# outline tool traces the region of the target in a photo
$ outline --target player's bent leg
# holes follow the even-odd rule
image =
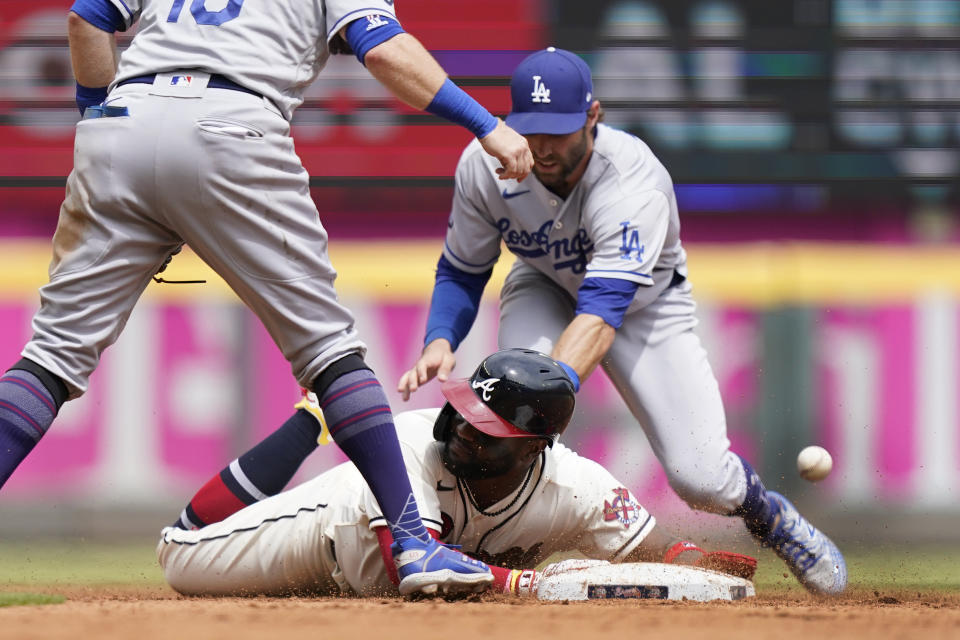
[[[173,526],[183,529],[196,529],[222,520],[244,507],[283,490],[293,477],[307,456],[316,449],[321,429],[321,421],[305,409],[298,409],[283,425],[245,453],[234,460],[209,480],[191,499]]]
[[[745,479],[739,457],[727,450],[721,454],[707,456],[699,455],[694,451],[686,456],[667,455],[663,459],[663,465],[668,482],[676,494],[693,509],[723,515],[728,514],[743,502]],[[696,443],[691,442],[689,446],[692,450],[697,447]]]
[[[67,397],[67,388],[61,380],[36,363],[24,358],[15,364],[0,379],[0,450],[4,455],[0,457],[0,487],[2,487],[13,472],[45,434]]]
[[[498,331],[498,343],[500,348],[527,348],[550,354],[556,340],[575,315],[575,303],[570,298],[569,294],[540,272],[518,260],[514,264],[506,279],[500,294],[500,321]]]
[[[705,351],[695,333],[694,305],[686,284],[665,291],[658,300],[639,312],[627,316],[608,355],[604,368],[644,430],[675,491],[693,507],[715,513],[741,516],[756,539],[779,554],[807,588],[816,593],[840,593],[846,586],[846,572],[842,556],[830,540],[804,520],[788,502],[769,497],[755,472],[730,450],[722,399]]]
[[[791,571],[808,590],[819,595],[838,595],[847,588],[847,570],[843,555],[834,543],[824,534],[803,517],[790,501],[778,493],[766,490],[757,474],[746,461],[742,462],[747,481],[747,493],[742,505],[730,514],[743,517],[748,530],[762,546],[770,548],[787,564]]]

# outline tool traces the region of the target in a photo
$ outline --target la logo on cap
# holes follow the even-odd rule
[[[532,97],[532,102],[537,103],[550,103],[550,90],[544,86],[541,75],[535,75],[532,77],[534,84],[534,89],[531,95]]]

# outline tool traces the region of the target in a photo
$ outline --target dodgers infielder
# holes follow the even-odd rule
[[[464,550],[490,564],[497,578],[493,588],[522,596],[535,592],[539,573],[531,569],[557,551],[579,551],[587,557],[615,562],[643,560],[694,563],[750,578],[756,563],[751,557],[723,552],[706,553],[689,542],[680,542],[655,528],[655,520],[607,470],[554,441],[569,421],[574,405],[572,385],[558,365],[542,354],[524,350],[506,350],[488,356],[469,379],[454,381],[443,387],[448,403],[442,408],[401,413],[395,419],[407,466],[424,519],[445,543],[462,545]],[[156,549],[168,583],[177,591],[190,595],[284,594],[289,593],[376,595],[396,593],[383,552],[385,524],[379,506],[353,465],[347,462],[295,488],[248,506],[221,521],[193,531],[167,527]]]
[[[41,289],[41,306],[33,321],[34,334],[18,362],[0,380],[0,486],[44,434],[64,401],[82,394],[103,350],[116,340],[151,276],[186,242],[260,318],[290,363],[299,383],[317,392],[334,438],[371,485],[403,554],[397,553],[402,592],[481,587],[493,578],[483,565],[432,542],[418,517],[383,389],[363,361],[365,347],[357,335],[352,314],[337,301],[326,236],[309,193],[309,178],[294,150],[288,119],[332,52],[352,51],[376,78],[404,102],[466,126],[499,161],[501,177],[522,179],[533,164],[526,141],[456,87],[422,45],[399,26],[391,0],[232,0],[211,10],[203,0],[76,0],[67,26],[83,118],[76,128],[75,159],[55,236],[49,284]],[[139,30],[116,65],[114,32],[136,24]]]
[[[602,366],[643,429],[674,490],[694,508],[744,517],[750,531],[762,544],[773,547],[810,591],[835,595],[845,589],[846,573],[842,555],[828,538],[807,523],[784,497],[766,490],[749,464],[731,451],[719,389],[694,328],[696,324],[675,196],[669,173],[639,138],[601,124],[600,102],[593,98],[590,70],[578,55],[552,48],[532,54],[518,65],[511,80],[512,110],[506,121],[528,139],[535,158],[534,179],[521,182],[496,182],[492,164],[472,142],[460,157],[446,239],[440,260],[422,357],[398,382],[404,398],[435,375],[445,380],[455,361],[453,353],[475,317],[480,294],[500,254],[500,241],[517,257],[500,294],[499,346],[539,349],[562,362],[575,383]]]

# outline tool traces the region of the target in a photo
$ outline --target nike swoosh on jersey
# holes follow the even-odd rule
[[[504,188],[502,195],[504,199],[510,199],[530,192],[530,190],[521,191],[510,193]]]
[[[453,491],[455,487],[447,487],[443,485],[441,480],[438,480],[437,483],[436,490],[439,491]]]

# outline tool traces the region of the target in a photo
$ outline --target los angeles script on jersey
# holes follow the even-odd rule
[[[595,246],[584,228],[579,228],[574,236],[550,239],[549,234],[553,227],[553,221],[546,222],[536,231],[531,233],[523,229],[513,229],[509,218],[498,219],[497,226],[509,250],[519,256],[527,258],[538,258],[552,256],[554,262],[553,267],[557,270],[569,268],[575,274],[585,273],[588,255]]]

